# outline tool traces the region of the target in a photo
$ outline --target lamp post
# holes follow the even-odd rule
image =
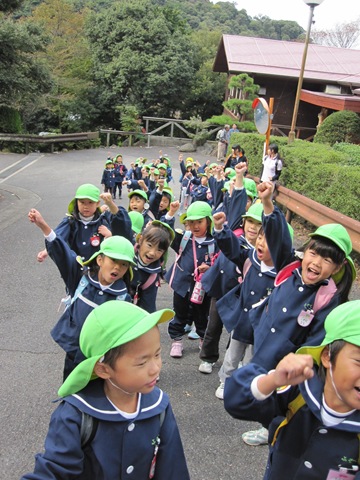
[[[296,122],[298,113],[300,98],[301,91],[302,87],[307,54],[310,37],[311,28],[313,21],[314,10],[316,6],[320,5],[324,0],[303,0],[310,8],[310,12],[307,30],[304,48],[301,66],[298,83],[295,101],[292,120],[291,127],[288,138],[288,143],[292,143],[295,138],[295,134]]]

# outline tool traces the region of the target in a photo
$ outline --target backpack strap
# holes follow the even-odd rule
[[[98,419],[84,412],[82,412],[81,424],[80,431],[81,444],[82,450],[91,443],[95,436],[97,430],[98,424]]]
[[[287,425],[298,410],[304,406],[306,402],[301,393],[299,393],[297,397],[291,402],[289,403],[288,408],[285,419],[283,420],[277,428],[274,434],[271,444],[271,446],[274,446],[278,436],[280,429]]]
[[[146,290],[148,288],[154,283],[155,283],[158,276],[157,272],[152,274],[150,274],[148,278],[144,284],[140,285],[140,287],[142,290]]]
[[[275,278],[274,284],[274,288],[280,285],[289,278],[294,270],[300,267],[301,267],[301,261],[299,260],[295,260],[287,265],[278,272]]]
[[[71,296],[70,304],[73,304],[76,300],[82,293],[83,291],[89,283],[89,281],[87,275],[83,275],[79,283],[73,296],[72,298]]]
[[[317,311],[318,311],[326,306],[331,300],[337,291],[337,288],[335,283],[333,279],[331,278],[330,277],[328,284],[324,285],[321,286],[317,291],[313,307],[313,311],[315,315]]]

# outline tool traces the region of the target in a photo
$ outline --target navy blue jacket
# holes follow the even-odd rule
[[[195,241],[197,264],[194,264],[194,259],[192,241],[192,234],[178,260],[174,262],[165,276],[166,281],[173,290],[182,297],[186,296],[187,292],[192,291],[194,284],[194,271],[197,266],[203,263],[211,264],[211,259],[209,253],[209,245],[214,244],[214,254],[217,250],[213,236],[208,234],[204,242],[200,244]],[[175,238],[171,245],[171,247],[178,255],[183,234],[175,231]]]
[[[126,285],[121,278],[103,290],[100,285],[97,275],[91,276],[88,271],[86,275],[87,280],[85,288],[72,304],[66,309],[52,330],[51,335],[56,343],[75,359],[75,363],[79,363],[84,358],[79,347],[79,337],[82,326],[87,316],[95,307],[104,303],[109,300],[125,300],[130,301],[130,297],[127,291]],[[76,259],[76,255],[62,239],[63,238],[57,236],[52,242],[46,241],[46,247],[50,256],[56,264],[69,292],[70,296],[73,297],[80,282],[85,281],[83,278],[83,269]]]
[[[324,385],[316,373],[316,367],[314,377],[295,387],[279,390],[263,401],[255,399],[251,391],[251,383],[256,376],[269,372],[255,363],[251,363],[234,372],[230,378],[226,379],[224,394],[224,407],[235,418],[260,422],[264,425],[270,425],[270,442],[277,427],[287,412],[289,403],[296,398],[300,390],[306,404],[297,411],[286,426],[280,429],[275,445],[270,447],[269,455],[264,480],[326,480],[330,468],[339,471],[339,465],[349,467],[348,459],[353,459],[358,466],[359,449],[360,413],[358,409],[339,424],[331,427],[324,425],[321,416],[321,410]],[[355,476],[350,478],[360,479],[360,471]]]
[[[103,172],[102,178],[100,183],[103,185],[105,185],[105,187],[110,188],[114,187],[115,183],[115,170],[113,169],[107,169],[105,168]]]
[[[176,421],[167,395],[156,386],[151,393],[140,395],[139,413],[132,419],[125,418],[110,402],[104,393],[102,380],[98,379],[90,382],[88,386],[76,394],[64,398],[52,415],[48,432],[45,442],[45,452],[36,456],[34,473],[23,475],[22,480],[54,480],[75,478],[79,480],[110,480],[132,478],[137,480],[148,479],[154,454],[155,443],[159,436],[160,442],[156,460],[154,480],[186,480],[190,478]],[[82,411],[99,420],[95,435],[89,447],[89,454],[85,457],[81,444],[80,430]],[[165,411],[164,420],[160,429],[160,414]]]
[[[274,289],[266,301],[259,307],[250,311],[249,318],[254,330],[254,352],[253,361],[269,370],[275,367],[280,360],[287,354],[295,351],[303,345],[320,345],[325,336],[324,323],[326,317],[332,309],[339,305],[339,296],[335,295],[328,304],[317,312],[308,326],[300,326],[297,319],[301,311],[309,309],[309,306],[313,306],[317,291],[321,285],[326,284],[329,280],[313,285],[307,285],[302,282],[301,268],[295,269],[287,280]],[[279,209],[275,209],[271,215],[263,216],[263,225],[267,241],[275,267],[278,271],[286,265],[295,259],[290,236],[285,217]]]
[[[127,167],[123,164],[115,163],[114,166],[115,179],[115,183],[121,183],[124,179],[128,170],[127,171]]]
[[[157,297],[159,274],[161,273],[162,269],[160,260],[159,260],[148,265],[143,265],[136,252],[135,258],[136,264],[133,268],[133,278],[131,281],[131,294],[132,298],[137,297],[137,305],[150,313],[156,312],[156,297]],[[156,275],[151,285],[144,289],[142,287],[151,275]]]

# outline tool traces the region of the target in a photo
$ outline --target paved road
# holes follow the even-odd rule
[[[62,379],[63,352],[50,338],[49,331],[59,317],[58,306],[65,289],[56,268],[49,258],[43,265],[36,262],[36,253],[44,247],[41,232],[27,220],[27,213],[32,206],[38,208],[51,226],[56,226],[67,210],[67,206],[77,187],[83,183],[99,184],[108,149],[89,150],[57,154],[0,155],[0,220],[1,268],[0,359],[1,363],[0,464],[0,478],[14,480],[33,468],[33,455],[42,449],[50,415],[55,406],[52,402]],[[166,331],[166,327],[162,325],[163,363],[160,386],[169,393],[181,432],[192,480],[225,480],[232,479],[261,480],[267,455],[267,447],[247,447],[239,436],[255,424],[233,420],[225,411],[222,402],[213,395],[218,384],[217,365],[212,375],[198,373],[198,342],[186,340],[184,356],[180,361],[169,357],[170,344]],[[121,149],[126,164],[140,156],[150,159],[158,157],[158,147]],[[174,190],[178,194],[179,184],[178,151],[174,148],[166,148],[174,164]],[[171,292],[166,284],[159,291],[158,308],[172,307]],[[223,335],[222,347],[224,353],[227,335]],[[200,161],[206,160],[204,156],[193,154]],[[112,154],[120,153],[120,149],[113,149]],[[128,205],[125,196],[121,204]]]

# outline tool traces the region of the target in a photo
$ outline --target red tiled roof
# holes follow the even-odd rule
[[[231,35],[223,35],[215,60],[213,70],[217,72],[241,72],[294,78],[298,78],[301,66],[304,47],[304,43],[264,39],[260,38]],[[308,49],[304,75],[304,79],[311,80],[317,80],[321,82],[329,82],[333,84],[344,84],[356,86],[360,86],[360,50],[346,49],[309,44]]]

